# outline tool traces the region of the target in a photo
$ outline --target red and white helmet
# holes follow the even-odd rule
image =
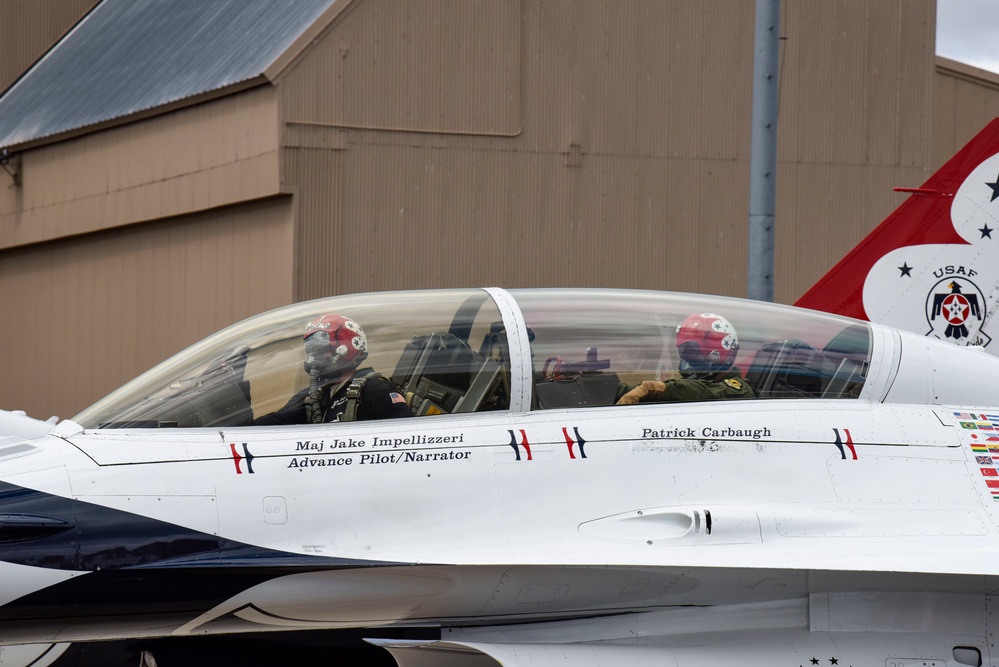
[[[709,313],[688,316],[676,329],[676,345],[680,358],[680,373],[717,372],[731,367],[735,360],[739,346],[736,330],[728,320],[718,315]]]
[[[303,337],[306,355],[305,369],[307,373],[314,367],[323,375],[330,375],[351,367],[356,367],[367,357],[366,338],[362,328],[352,319],[334,314],[327,314],[308,323]]]

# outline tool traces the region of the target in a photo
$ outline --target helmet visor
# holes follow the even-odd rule
[[[318,357],[324,353],[330,353],[330,334],[326,331],[317,331],[306,337],[304,343],[306,356],[311,357]]]
[[[688,341],[677,346],[678,353],[680,358],[680,368],[681,373],[690,372],[703,372],[716,370],[719,360],[719,354],[715,351],[708,354],[705,354],[700,344],[694,341]]]

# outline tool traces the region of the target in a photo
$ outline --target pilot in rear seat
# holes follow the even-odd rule
[[[726,318],[709,313],[688,316],[676,329],[676,345],[680,360],[680,378],[664,381],[644,381],[624,394],[616,403],[622,405],[649,402],[700,401],[722,399],[746,399],[755,397],[754,391],[741,376],[741,372],[734,364],[739,348],[736,330]]]
[[[253,421],[254,425],[281,425],[412,417],[413,413],[398,388],[389,380],[369,367],[357,368],[368,357],[365,333],[354,320],[335,314],[327,314],[307,324],[303,338],[306,358],[305,369],[310,378],[310,386],[293,396],[285,406],[275,412],[264,415]]]

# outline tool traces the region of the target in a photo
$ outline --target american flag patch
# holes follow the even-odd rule
[[[393,403],[400,403],[405,404],[405,398],[400,394],[396,392],[390,392],[389,395],[390,398]]]

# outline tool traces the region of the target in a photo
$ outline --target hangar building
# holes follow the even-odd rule
[[[484,285],[630,287],[745,295],[754,3],[737,1],[449,0],[401,4],[387,0],[8,0],[0,5],[0,151],[0,292],[1,408],[68,417],[138,373],[216,329],[268,308],[324,295],[374,290]],[[935,3],[903,0],[782,1],[775,299],[791,303],[903,200],[892,186],[916,186],[999,111],[999,76],[935,57]]]

